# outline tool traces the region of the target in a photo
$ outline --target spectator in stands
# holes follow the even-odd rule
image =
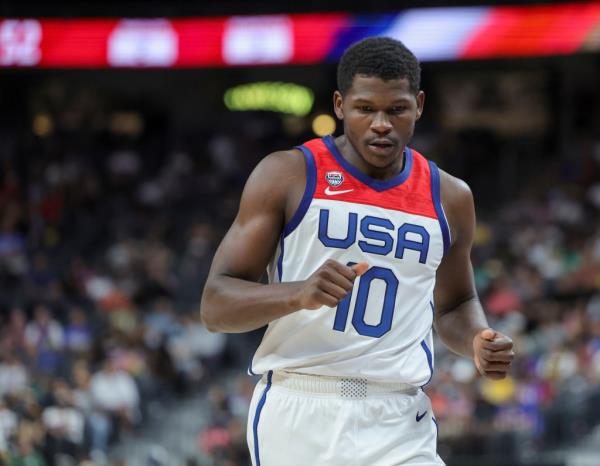
[[[157,299],[154,303],[151,310],[144,316],[144,327],[145,325],[144,338],[145,344],[152,349],[157,349],[162,343],[166,339],[181,330],[180,328],[172,301],[165,297]]]
[[[73,404],[85,417],[86,426],[89,433],[89,438],[88,442],[91,452],[100,452],[100,454],[107,454],[111,431],[111,422],[110,415],[97,407],[91,389],[91,375],[86,360],[78,360],[73,364],[72,373],[72,378],[74,382],[73,397]]]
[[[28,372],[25,366],[15,355],[13,351],[9,351],[0,356],[0,397],[8,394],[11,395],[17,394],[28,386],[30,380]]]
[[[26,244],[26,238],[19,224],[21,220],[22,212],[21,205],[15,202],[11,202],[1,210],[0,216],[0,277],[5,276],[10,283],[25,274],[27,269]]]
[[[42,411],[42,421],[46,431],[46,438],[45,442],[50,455],[54,459],[61,454],[66,455],[71,458],[79,460],[83,458],[83,451],[85,420],[82,412],[75,407],[73,393],[71,388],[65,380],[58,379],[53,382],[53,386],[51,396],[51,403]]]
[[[226,339],[225,334],[211,333],[203,326],[198,315],[187,314],[180,317],[180,323],[178,332],[170,334],[167,343],[167,347],[177,369],[188,381],[198,383],[203,376],[211,373],[216,373],[221,361],[225,347]]]
[[[69,321],[65,328],[64,334],[65,340],[65,345],[66,349],[76,356],[84,355],[90,351],[92,346],[94,334],[91,326],[88,321],[87,315],[83,309],[79,307],[73,307],[69,314]]]
[[[9,452],[9,442],[10,440],[16,432],[18,424],[18,419],[16,414],[7,405],[3,397],[0,397],[0,465],[2,461],[7,459]]]
[[[131,375],[123,370],[119,369],[111,358],[107,358],[104,362],[101,369],[94,374],[91,379],[90,386],[91,392],[95,407],[111,416],[113,430],[122,428],[129,429],[139,423],[141,419],[139,393],[135,381]]]
[[[0,329],[0,347],[2,354],[9,352],[14,352],[19,355],[25,357],[25,330],[27,323],[27,318],[23,309],[19,307],[13,307],[10,312],[8,317],[6,323],[3,323]]]
[[[18,426],[16,445],[15,451],[11,451],[8,456],[7,466],[46,466],[47,462],[41,452],[40,445],[42,438],[39,426],[34,423],[28,422],[23,422]]]
[[[64,335],[63,327],[58,321],[53,318],[51,310],[47,306],[40,304],[34,309],[34,320],[28,323],[25,330],[25,343],[27,350],[33,361],[35,369],[45,374],[57,373],[63,361]]]

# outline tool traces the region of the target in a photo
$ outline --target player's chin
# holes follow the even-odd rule
[[[383,152],[379,152],[373,151],[368,148],[364,151],[364,159],[372,166],[382,169],[384,169],[394,164],[401,155],[401,153],[396,146],[387,151]]]
[[[484,374],[486,378],[488,378],[494,380],[500,380],[506,378],[507,374],[506,372],[502,372],[486,371]]]

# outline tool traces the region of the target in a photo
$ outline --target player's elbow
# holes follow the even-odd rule
[[[219,325],[216,319],[210,313],[206,311],[204,307],[201,307],[200,313],[201,317],[201,321],[205,328],[209,331],[213,333],[222,332],[224,331]]]
[[[214,321],[212,320],[210,315],[206,310],[205,306],[201,305],[200,312],[201,322],[204,327],[211,332],[217,332],[219,331]]]
[[[211,332],[218,332],[222,331],[219,325],[218,318],[214,303],[215,291],[208,282],[204,290],[200,307],[200,315],[201,321],[204,327]]]

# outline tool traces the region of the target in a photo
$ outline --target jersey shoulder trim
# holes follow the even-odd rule
[[[439,221],[443,239],[444,249],[444,254],[446,254],[449,248],[451,243],[450,230],[441,201],[441,191],[439,170],[436,164],[432,161],[428,161],[430,172],[432,197],[435,210]]]
[[[348,163],[339,152],[331,137],[327,137],[322,140],[313,140],[309,142],[314,148],[317,181],[314,198],[323,200],[345,202],[367,205],[437,219],[438,215],[434,207],[432,196],[430,170],[427,159],[410,147],[405,148],[406,159],[403,169],[397,176],[385,181],[373,179]]]
[[[309,207],[313,197],[316,185],[316,167],[314,157],[310,149],[305,145],[294,147],[300,150],[304,157],[306,165],[306,183],[304,192],[298,208],[288,223],[284,226],[283,233],[283,237],[286,237],[296,229],[305,215]]]

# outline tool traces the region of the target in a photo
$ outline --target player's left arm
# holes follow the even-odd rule
[[[453,352],[473,359],[478,370],[481,374],[493,379],[500,379],[506,376],[514,356],[512,339],[489,327],[484,311],[478,297],[474,282],[473,270],[470,257],[475,231],[475,213],[472,193],[466,183],[440,170],[440,177],[442,202],[451,231],[452,243],[438,269],[434,296],[436,309],[434,323],[436,331],[443,341]]]

